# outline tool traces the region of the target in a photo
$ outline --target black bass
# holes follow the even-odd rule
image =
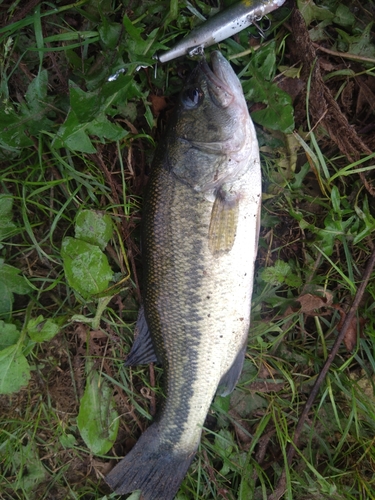
[[[285,0],[242,0],[215,15],[193,30],[171,49],[161,54],[157,54],[155,57],[159,62],[164,63],[181,56],[189,54],[193,55],[198,51],[228,38],[232,36],[258,21],[264,16],[278,8],[284,4]]]
[[[128,365],[156,361],[163,364],[166,396],[156,421],[142,435],[135,446],[107,476],[106,481],[119,495],[141,489],[144,500],[170,500],[174,498],[196,452],[206,416],[215,393],[227,395],[234,389],[243,365],[249,327],[254,265],[257,250],[261,187],[261,179],[258,143],[239,80],[230,65],[220,52],[211,53],[211,68],[203,59],[187,80],[164,142],[159,146],[153,165],[144,201],[142,244],[144,267],[144,308],[140,314],[137,327],[139,332],[127,361]]]

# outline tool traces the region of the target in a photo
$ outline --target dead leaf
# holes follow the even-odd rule
[[[325,308],[331,306],[333,298],[331,293],[326,293],[325,297],[314,295],[309,293],[305,293],[295,300],[301,304],[301,312],[308,315],[315,314],[318,309]],[[321,312],[319,314],[327,314]]]
[[[347,330],[343,341],[346,348],[348,352],[352,352],[354,349],[357,343],[358,334],[361,334],[365,323],[365,319],[361,318],[354,317],[351,322]],[[337,326],[337,330],[340,331],[345,321],[346,317],[346,313],[340,305],[336,304],[332,306],[338,311],[340,315],[340,320]]]
[[[283,90],[288,93],[291,97],[293,102],[294,102],[296,98],[301,92],[304,88],[305,85],[302,79],[298,78],[283,77],[283,78],[278,81],[278,86]]]
[[[93,340],[97,340],[105,338],[108,338],[108,335],[104,332],[100,330],[91,330],[90,333],[90,338]]]
[[[77,337],[81,342],[83,344],[87,341],[88,325],[86,325],[82,323],[77,323],[77,325],[75,327],[75,333]]]
[[[151,102],[151,106],[153,114],[156,118],[160,113],[160,112],[164,110],[168,105],[165,97],[152,94],[148,96]]]

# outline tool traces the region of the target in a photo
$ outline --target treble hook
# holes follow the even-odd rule
[[[259,18],[254,18],[252,21],[252,23],[257,29],[260,36],[260,37],[265,38],[266,38],[266,34],[265,32],[269,30],[272,24],[268,16],[264,16]],[[258,24],[261,20],[263,23],[264,19],[266,21],[268,21],[268,23],[266,27],[262,27]],[[253,36],[254,38],[258,38],[258,36],[254,35]]]

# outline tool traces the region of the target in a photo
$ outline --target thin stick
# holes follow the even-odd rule
[[[373,63],[374,65],[375,61],[375,58],[372,58],[368,57],[350,53],[348,52],[340,52],[329,49],[319,45],[319,44],[312,42],[312,44],[316,49],[329,54],[335,56],[347,59],[359,61]]]

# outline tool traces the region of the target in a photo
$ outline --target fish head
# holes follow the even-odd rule
[[[224,183],[233,181],[248,166],[250,149],[257,143],[254,129],[249,114],[240,81],[229,63],[219,51],[213,51],[211,55],[211,66],[204,59],[200,61],[188,79],[181,93],[174,124],[172,128],[172,142],[171,149],[173,157],[171,162],[175,174],[190,184],[198,191],[214,191]]]
[[[229,63],[219,51],[213,51],[211,55],[211,68],[204,58],[198,64],[188,79],[180,96],[179,109],[178,134],[187,141],[207,143],[222,143],[234,138],[236,129],[241,122],[249,116],[240,81]],[[240,144],[232,144],[232,149],[236,149]],[[194,123],[194,128],[190,125]]]

